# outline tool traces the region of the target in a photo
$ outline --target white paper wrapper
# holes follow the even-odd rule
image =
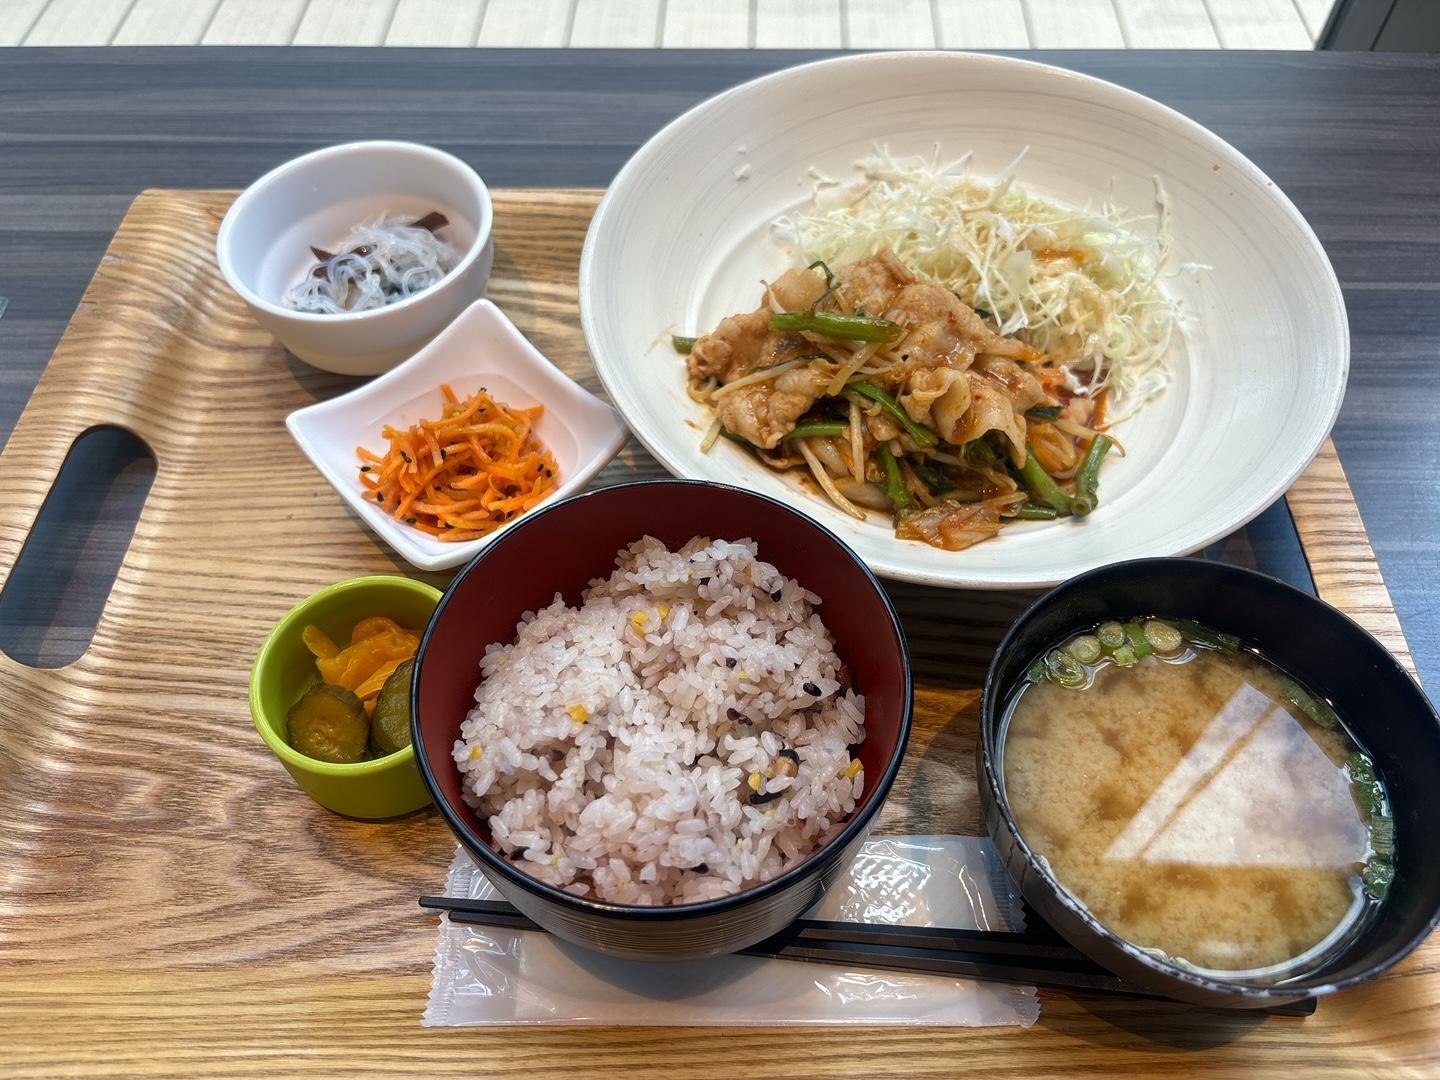
[[[651,963],[607,958],[541,933],[452,924],[446,916],[441,921],[431,992],[422,1021],[423,1026],[472,1026],[526,1024],[646,1026],[926,1025],[931,1026],[1029,1026],[1038,1018],[1039,1006],[1033,987],[804,962],[733,956],[683,963]],[[987,839],[951,836],[872,837],[825,897],[807,914],[813,918],[963,929],[1023,930],[1019,897]],[[459,849],[447,875],[445,895],[483,899],[499,897],[467,854]]]

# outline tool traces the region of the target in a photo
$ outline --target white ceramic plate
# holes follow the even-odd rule
[[[482,539],[445,544],[393,518],[364,496],[355,449],[362,445],[381,453],[386,445],[380,434],[385,423],[401,428],[439,415],[443,399],[439,386],[447,382],[462,399],[484,386],[498,400],[515,407],[546,406],[534,431],[555,456],[562,484],[546,502],[564,498],[583,488],[619,451],[629,435],[617,412],[568,378],[537,351],[491,301],[477,301],[420,351],[387,373],[346,394],[296,411],[286,418],[287,428],[310,460],[370,528],[411,564],[426,570],[441,570],[468,561],[475,553],[509,528],[509,523]]]
[[[674,474],[750,487],[803,508],[846,540],[882,575],[941,586],[987,588],[1043,586],[1124,558],[1186,554],[1234,531],[1283,494],[1322,446],[1342,401],[1350,354],[1347,322],[1339,285],[1316,237],[1286,196],[1252,163],[1208,130],[1148,98],[1093,78],[1028,61],[954,53],[892,53],[842,58],[780,72],[726,92],[683,115],[650,140],[621,171],[595,214],[581,258],[580,309],[589,348],[611,399],[649,450]],[[975,174],[994,177],[1028,145],[1018,180],[1033,192],[1079,206],[1109,194],[1136,213],[1153,210],[1155,175],[1165,183],[1174,212],[1174,267],[1197,262],[1213,269],[1175,275],[1168,288],[1185,303],[1184,340],[1173,356],[1174,381],[1166,394],[1116,430],[1131,454],[1104,466],[1099,511],[1082,521],[1019,524],[962,553],[896,540],[885,517],[857,522],[722,439],[705,455],[697,447],[711,417],[685,394],[683,359],[672,352],[668,334],[708,331],[725,315],[757,307],[762,278],[773,278],[787,266],[788,254],[770,238],[770,222],[808,199],[810,166],[840,178],[878,142],[897,154],[929,153],[937,142],[949,158],[973,149]]]

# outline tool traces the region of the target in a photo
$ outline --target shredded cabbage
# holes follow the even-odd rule
[[[1127,415],[1164,391],[1171,377],[1165,364],[1180,313],[1179,302],[1163,293],[1159,280],[1170,249],[1170,209],[1157,176],[1154,215],[1133,215],[1107,199],[1096,209],[1066,207],[1026,193],[1014,178],[1024,152],[993,182],[968,175],[969,154],[953,162],[941,162],[938,145],[932,157],[894,158],[884,146],[857,163],[861,178],[849,184],[812,172],[813,196],[807,209],[775,222],[776,237],[792,248],[797,267],[819,259],[838,264],[865,258],[887,247],[916,272],[954,291],[966,304],[992,316],[1001,333],[1019,337],[1067,366],[1073,393],[1091,395],[1110,385]]]

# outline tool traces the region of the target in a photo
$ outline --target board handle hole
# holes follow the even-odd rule
[[[82,432],[71,445],[0,595],[0,651],[31,668],[58,668],[77,660],[89,646],[156,473],[156,459],[147,444],[132,432],[113,426],[98,426]]]

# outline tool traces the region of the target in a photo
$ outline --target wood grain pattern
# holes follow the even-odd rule
[[[1338,454],[1328,439],[1317,459],[1286,496],[1294,522],[1306,552],[1318,594],[1362,625],[1394,654],[1413,676],[1417,674],[1412,656],[1377,563]]]
[[[270,625],[297,599],[338,578],[403,568],[347,511],[283,433],[285,412],[353,385],[293,362],[254,325],[213,266],[212,239],[230,193],[146,192],[134,203],[0,459],[0,583],[9,569],[72,437],[95,422],[122,423],[147,441],[158,457],[157,477],[90,650],[69,668],[37,672],[0,655],[0,958],[0,1013],[8,1076],[430,1076],[627,1077],[682,1061],[693,1077],[953,1076],[966,1070],[1017,1076],[1287,1072],[1334,1076],[1433,1072],[1440,1063],[1440,944],[1431,942],[1382,982],[1344,994],[1306,1021],[1218,1013],[1161,1004],[1048,994],[1034,1030],[767,1030],[528,1029],[421,1031],[435,924],[413,902],[440,882],[454,844],[433,810],[381,825],[342,820],[307,802],[253,732],[245,700],[248,663]],[[919,687],[917,729],[905,775],[882,820],[882,830],[977,830],[972,757],[977,677],[1001,630],[1029,598],[1026,594],[967,595],[891,585],[912,641]],[[591,390],[599,389],[575,321],[577,256],[597,192],[497,191],[496,267],[490,294],[541,349]],[[1296,521],[1311,541],[1321,591],[1405,651],[1337,461],[1329,449],[1295,488]],[[632,442],[598,482],[660,474]],[[179,295],[156,297],[156,276],[178,283]]]

